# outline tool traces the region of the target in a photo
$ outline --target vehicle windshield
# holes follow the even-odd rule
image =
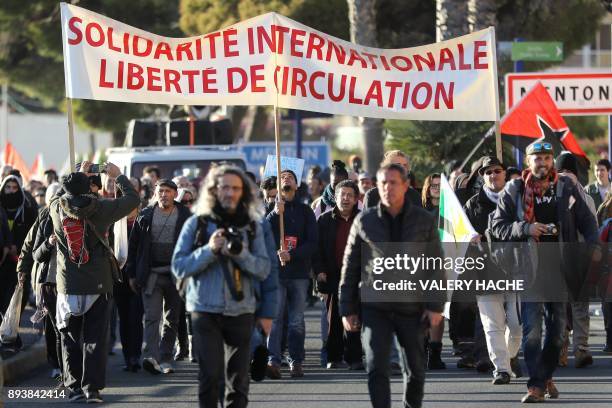
[[[160,169],[161,178],[166,178],[171,179],[178,176],[186,176],[194,185],[199,185],[200,181],[206,176],[212,163],[217,162],[213,160],[200,160],[198,161],[168,161],[146,162],[139,162],[133,163],[131,171],[132,176],[140,178],[143,176],[143,169],[147,166],[154,166]],[[245,165],[244,161],[240,159],[226,160],[216,161],[219,162],[234,164],[245,170]]]

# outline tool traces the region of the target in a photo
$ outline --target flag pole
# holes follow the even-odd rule
[[[497,64],[496,46],[496,42],[495,27],[488,27],[491,32],[491,43],[493,62],[493,70],[495,89],[494,88],[495,98],[495,107],[496,111],[495,130],[496,154],[499,161],[503,163],[503,154],[501,134],[500,112],[499,91],[499,86]]]
[[[461,164],[460,168],[459,166],[459,171],[461,171],[467,164],[476,152],[488,138],[492,136],[495,130],[495,126],[492,126],[485,134],[482,138],[476,145],[469,153],[466,157]]]
[[[72,98],[67,97],[67,102],[68,129],[69,154],[70,164],[70,172],[76,171],[75,154],[74,131],[73,111],[72,102]]]

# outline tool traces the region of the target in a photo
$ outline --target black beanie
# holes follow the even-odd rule
[[[90,180],[88,176],[84,173],[80,172],[74,172],[63,178],[62,185],[65,191],[71,195],[75,196],[87,194],[90,192]]]
[[[571,172],[575,175],[579,174],[578,173],[578,169],[577,160],[574,154],[567,152],[560,154],[557,158],[555,162],[556,171],[567,170]]]
[[[95,175],[90,175],[89,178],[90,184],[96,185],[99,189],[102,189],[102,184],[101,175],[99,174],[93,174]]]

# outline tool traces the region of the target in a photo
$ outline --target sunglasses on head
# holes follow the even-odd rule
[[[533,153],[537,153],[544,150],[548,151],[552,150],[552,146],[550,143],[544,142],[540,142],[542,143],[536,143],[532,145],[531,150]]]
[[[492,169],[484,171],[485,175],[498,174],[502,173],[505,170],[501,169]]]

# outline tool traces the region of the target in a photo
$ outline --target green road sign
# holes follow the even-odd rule
[[[563,42],[513,42],[512,44],[511,57],[512,61],[563,61]]]

